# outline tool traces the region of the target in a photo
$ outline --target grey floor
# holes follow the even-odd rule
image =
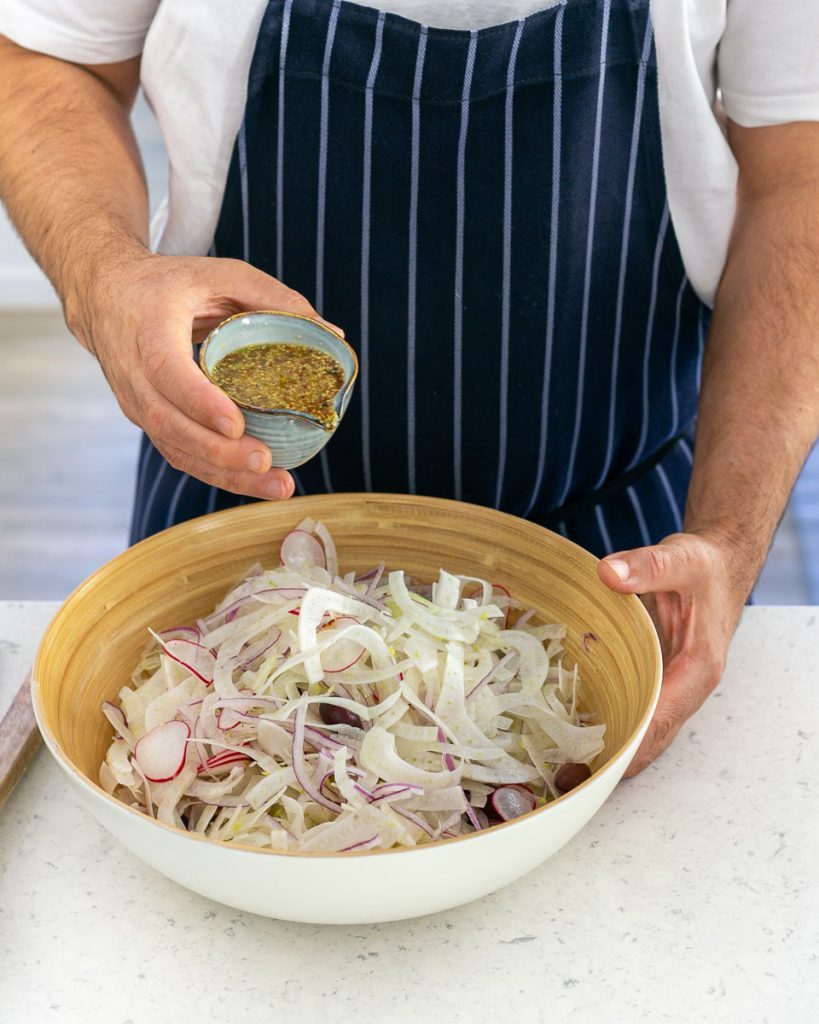
[[[58,314],[2,313],[0,317],[0,512],[0,599],[59,599],[126,545],[138,435],[136,429],[122,416],[95,361],[68,334]],[[819,546],[811,544],[806,525],[789,513],[785,518],[755,596],[758,603],[810,603],[808,554]],[[819,531],[819,458],[815,458],[812,473],[800,486],[799,501],[815,516],[813,540]]]

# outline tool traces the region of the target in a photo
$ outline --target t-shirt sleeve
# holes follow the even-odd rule
[[[77,63],[92,64],[112,63],[128,59],[141,53],[147,32],[161,0],[4,0],[0,6],[0,33],[25,48]]]
[[[718,50],[718,77],[724,106],[730,118],[747,128],[802,120],[819,120],[819,2],[815,0],[728,0],[725,30]]]

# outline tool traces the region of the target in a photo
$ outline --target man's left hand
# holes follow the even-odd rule
[[[614,553],[597,563],[600,579],[616,592],[638,594],[643,598],[659,634],[664,664],[662,691],[652,722],[624,777],[632,777],[644,769],[671,743],[684,723],[697,711],[722,678],[727,651],[755,576],[733,544],[712,533],[674,533],[655,546]]]

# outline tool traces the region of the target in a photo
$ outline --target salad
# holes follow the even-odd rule
[[[283,851],[338,852],[411,846],[478,831],[525,813],[556,798],[590,776],[590,764],[603,747],[604,727],[579,711],[580,675],[561,663],[566,626],[540,623],[499,585],[443,571],[431,586],[380,565],[363,574],[340,576],[334,542],[324,525],[306,519],[282,541],[278,569],[255,566],[208,616],[191,624],[157,632],[116,702],[101,707],[116,732],[99,773],[105,791],[166,824],[215,839]]]

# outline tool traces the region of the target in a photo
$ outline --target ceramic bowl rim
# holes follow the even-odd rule
[[[257,406],[240,400],[219,386],[213,378],[206,365],[205,356],[208,345],[215,333],[234,320],[259,316],[279,316],[303,320],[313,324],[332,336],[346,347],[352,359],[353,370],[344,386],[337,392],[336,399],[340,396],[342,406],[353,386],[359,374],[359,363],[355,351],[343,335],[317,318],[284,310],[254,310],[236,313],[224,319],[209,332],[201,345],[198,360],[200,368],[210,383],[219,388],[241,409],[265,415],[285,415],[299,418],[330,433],[334,431],[336,427],[328,428],[316,417],[301,410]]]
[[[639,722],[612,756],[583,783],[549,803],[510,820],[493,824],[488,829],[412,846],[354,851],[319,851],[275,850],[237,843],[224,843],[168,825],[120,801],[83,773],[65,753],[46,727],[39,699],[39,669],[41,664],[43,641],[57,620],[108,567],[129,552],[151,543],[153,537],[148,537],[110,559],[77,586],[64,601],[49,624],[38,647],[31,673],[32,704],[40,732],[48,748],[65,772],[95,798],[142,823],[147,827],[157,826],[173,835],[204,842],[210,847],[218,847],[266,856],[315,860],[417,853],[424,850],[435,850],[491,835],[544,814],[576,795],[587,790],[605,775],[617,770],[624,755],[649,724],[660,695],[662,676],[662,655],[658,635],[647,610],[636,595],[619,595],[629,601],[646,627],[645,636],[650,640],[655,668],[651,695],[646,709]],[[245,514],[254,507],[238,506],[195,518],[160,531],[161,535],[184,530],[190,524],[218,518],[228,519],[239,510]],[[564,544],[569,544],[580,552],[584,561],[598,561],[592,554],[561,535],[532,523]],[[471,504],[418,495],[424,500],[449,504]],[[493,509],[498,515],[512,519],[520,518]],[[378,498],[378,493],[368,493],[367,498]]]

